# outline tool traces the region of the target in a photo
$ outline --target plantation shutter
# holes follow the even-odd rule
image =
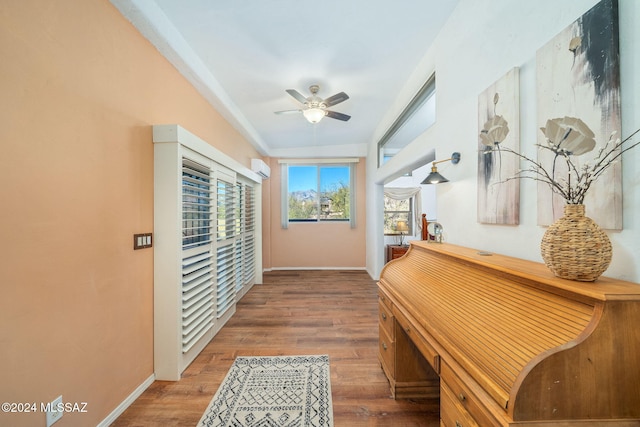
[[[243,211],[244,215],[243,246],[243,286],[252,283],[255,277],[255,224],[256,220],[255,207],[255,190],[253,186],[247,184],[245,187],[244,198],[245,202]]]
[[[236,219],[236,283],[236,293],[240,293],[245,286],[252,284],[255,276],[255,191],[252,185],[240,181],[237,186]]]
[[[245,214],[244,210],[245,204],[245,190],[243,182],[238,182],[236,186],[236,231],[235,254],[236,277],[235,284],[236,293],[240,293],[244,285],[243,278],[243,246],[244,246],[242,238],[245,226]]]
[[[212,197],[211,172],[209,168],[183,157],[182,162],[182,280],[182,353],[188,352],[197,341],[213,327],[214,319],[213,261],[211,248],[212,238],[212,218],[213,212]]]
[[[217,318],[222,317],[225,313],[235,302],[235,281],[234,254],[236,229],[235,212],[236,208],[235,203],[235,179],[219,171],[217,181],[217,256],[216,273],[217,295]]]
[[[246,183],[261,189],[262,179],[246,167],[216,149],[210,144],[177,125],[153,125],[154,156],[154,222],[153,309],[153,357],[155,379],[177,381],[182,373],[235,313],[237,299],[251,288],[245,284],[237,294],[238,282],[244,280],[246,262],[250,262],[255,269],[253,282],[262,278],[261,252],[256,249],[251,260],[246,257],[243,228],[246,224]],[[250,214],[257,215],[256,233],[260,230],[261,210]],[[253,235],[256,246],[261,244],[261,235]],[[257,198],[262,194],[256,190]]]

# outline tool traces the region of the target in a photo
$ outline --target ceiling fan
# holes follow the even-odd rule
[[[324,116],[343,121],[347,121],[352,117],[338,112],[327,110],[327,108],[347,100],[349,96],[343,92],[338,93],[328,98],[324,99],[317,96],[319,89],[319,85],[313,85],[309,87],[312,96],[305,97],[295,89],[288,89],[285,91],[298,101],[303,104],[303,108],[296,110],[277,111],[275,114],[282,114],[297,113],[301,112],[310,123],[318,123]]]

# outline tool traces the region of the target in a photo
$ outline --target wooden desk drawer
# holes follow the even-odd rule
[[[393,326],[394,322],[394,318],[391,310],[383,303],[379,301],[379,327],[385,330],[388,336],[393,340],[395,339]]]
[[[383,365],[388,376],[395,379],[395,343],[388,335],[383,328],[380,328],[379,335],[379,353],[380,359]]]
[[[379,302],[383,304],[390,310],[392,310],[393,305],[391,301],[384,292],[380,289],[378,289],[378,298]]]
[[[441,386],[446,386],[452,398],[457,402],[457,406],[464,408],[465,412],[469,414],[478,424],[484,427],[499,426],[488,413],[477,396],[473,394],[470,390],[455,373],[449,365],[443,362],[441,365]],[[462,425],[466,427],[467,424]]]
[[[423,334],[426,334],[426,331],[421,331],[416,328],[413,323],[408,320],[399,310],[394,310],[396,321],[419,350],[436,373],[440,374],[440,356],[427,340],[425,338]]]
[[[459,398],[454,393],[447,385],[447,384],[443,382],[441,383],[440,404],[440,410],[441,424],[446,427],[479,427],[479,425],[460,402]]]

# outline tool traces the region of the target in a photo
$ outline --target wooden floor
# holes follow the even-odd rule
[[[396,400],[391,398],[389,386],[377,358],[378,340],[376,283],[363,271],[321,271],[282,271],[265,273],[263,284],[255,285],[238,304],[236,313],[185,371],[179,382],[156,381],[117,419],[113,426],[195,426],[199,420],[236,356],[328,354],[330,359],[334,423],[335,427],[380,426],[398,427],[423,426],[439,426],[438,401]]]

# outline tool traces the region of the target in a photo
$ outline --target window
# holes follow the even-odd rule
[[[182,200],[183,204],[182,221],[182,234],[183,238],[182,243],[184,249],[195,247],[208,244],[211,240],[211,208],[209,202],[211,198],[211,180],[209,174],[209,170],[205,167],[187,159],[183,159],[182,184]]]
[[[318,222],[323,221],[350,222],[351,226],[355,227],[354,208],[354,187],[355,163],[304,163],[282,164],[282,175],[283,215],[282,222],[283,228],[287,228],[289,222]]]
[[[436,87],[435,73],[427,81],[409,103],[383,136],[378,143],[378,166],[380,166],[390,159],[409,143],[435,123],[436,105],[436,99],[435,95]]]
[[[384,187],[384,235],[406,235],[411,236],[416,234],[415,231],[420,229],[421,226],[419,220],[421,218],[420,211],[422,203],[420,187],[410,187],[406,188],[402,187]]]
[[[288,201],[289,221],[323,221],[327,220],[348,221],[350,213],[350,170],[349,166],[337,165],[322,166],[314,165],[302,165],[298,166],[289,166],[288,173],[289,178],[287,195]]]
[[[384,196],[384,235],[413,235],[413,217],[412,213],[413,201],[413,197],[405,199],[397,200]],[[403,230],[402,224],[404,224],[407,230]]]

